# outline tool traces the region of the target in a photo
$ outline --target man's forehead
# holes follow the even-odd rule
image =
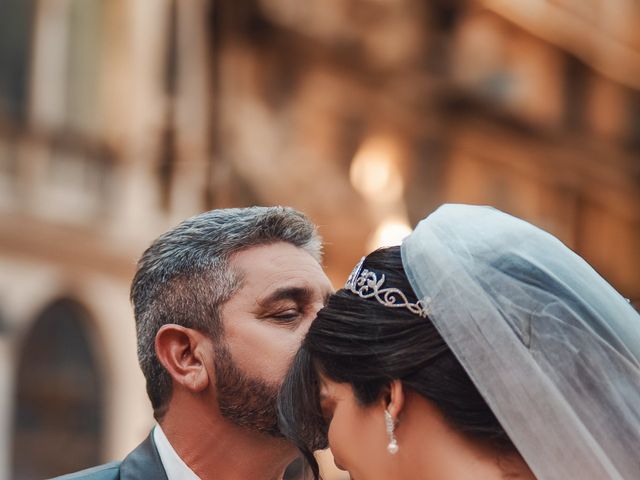
[[[237,253],[231,259],[230,265],[242,279],[243,288],[260,290],[253,293],[260,295],[268,295],[276,290],[297,289],[312,292],[319,288],[325,289],[328,281],[319,263],[308,253],[303,249],[287,243],[281,242],[249,248]]]
[[[230,258],[230,266],[236,269],[242,274],[250,274],[258,272],[263,275],[285,275],[288,273],[295,274],[302,270],[317,271],[322,272],[320,264],[307,252],[302,248],[283,242],[278,242],[273,244],[261,245],[247,248],[236,253]]]

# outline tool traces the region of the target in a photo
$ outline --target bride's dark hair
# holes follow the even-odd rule
[[[506,452],[516,451],[514,446],[469,377],[428,318],[423,318],[403,308],[386,307],[374,299],[363,299],[346,290],[340,290],[330,298],[326,307],[319,311],[293,361],[280,393],[278,406],[282,431],[303,453],[315,477],[319,477],[319,468],[311,452],[327,447],[327,424],[323,417],[319,401],[319,374],[335,382],[350,384],[359,403],[364,406],[373,404],[384,393],[392,380],[400,379],[405,387],[411,389],[432,402],[443,414],[452,427],[474,438],[488,442],[497,449]],[[363,267],[386,277],[385,286],[399,288],[412,303],[418,301],[404,273],[399,246],[374,251],[366,259]]]

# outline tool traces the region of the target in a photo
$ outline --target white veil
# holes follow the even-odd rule
[[[584,261],[551,235],[523,221],[491,208],[462,205],[444,205],[421,222],[402,245],[403,265],[416,295],[428,303],[429,317],[470,376],[518,450],[539,480],[597,479],[640,480],[640,317],[633,307]]]

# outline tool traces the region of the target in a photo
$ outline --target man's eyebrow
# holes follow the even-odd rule
[[[258,298],[257,303],[262,306],[265,306],[269,304],[284,300],[292,300],[299,304],[308,301],[313,295],[311,289],[304,287],[297,287],[293,286],[291,287],[282,287],[275,290],[263,298]]]

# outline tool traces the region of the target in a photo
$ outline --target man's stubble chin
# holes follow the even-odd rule
[[[279,386],[268,383],[260,379],[250,377],[237,366],[225,344],[221,342],[216,346],[214,360],[216,375],[216,385],[218,404],[221,414],[227,419],[237,425],[276,438],[284,438],[278,427],[277,400]]]

